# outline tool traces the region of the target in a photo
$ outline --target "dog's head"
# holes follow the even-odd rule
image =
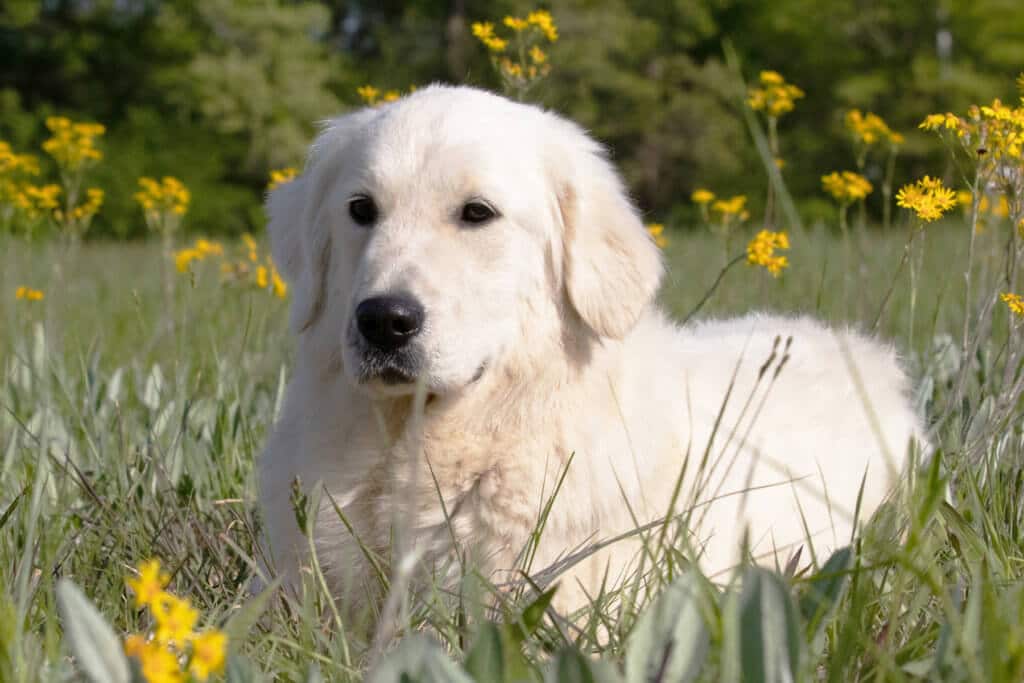
[[[394,103],[362,110],[329,122],[313,146],[304,174],[273,191],[267,200],[273,258],[293,289],[291,320],[293,330],[340,354],[346,377],[375,395],[410,393],[419,380],[433,393],[442,394],[463,388],[503,361],[509,349],[537,342],[538,353],[551,351],[543,342],[564,339],[566,326],[577,325],[581,334],[618,339],[630,330],[657,290],[662,271],[659,254],[600,147],[573,124],[550,113],[474,89],[432,86]]]

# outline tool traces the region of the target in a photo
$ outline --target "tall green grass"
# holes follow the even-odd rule
[[[855,232],[847,245],[823,228],[792,236],[791,268],[778,281],[751,267],[733,268],[700,315],[729,315],[760,308],[810,313],[839,324],[868,325],[879,316],[879,332],[898,345],[918,384],[915,400],[936,424],[935,456],[909,473],[904,486],[853,547],[809,566],[809,553],[776,573],[748,567],[723,587],[688,569],[678,542],[682,529],[646,534],[645,573],[623,587],[610,587],[589,613],[567,622],[545,609],[547,597],[528,590],[496,616],[470,604],[489,588],[471,573],[459,585],[460,600],[411,601],[393,635],[375,652],[371,633],[339,616],[323,592],[269,601],[258,618],[247,610],[257,527],[253,465],[280,403],[290,361],[285,304],[263,292],[224,287],[211,264],[201,264],[195,277],[179,276],[173,306],[163,300],[157,245],[88,244],[64,269],[61,291],[50,290],[55,252],[4,240],[0,250],[0,681],[69,680],[78,675],[63,640],[55,593],[58,579],[72,579],[118,633],[145,631],[149,623],[127,600],[122,577],[145,558],[160,557],[173,575],[173,591],[191,599],[211,625],[235,620],[230,680],[359,680],[372,668],[377,680],[485,680],[788,680],[924,680],[1011,681],[1024,677],[1024,593],[1022,589],[1022,465],[1019,339],[1002,306],[991,307],[1000,279],[1006,227],[993,226],[979,236],[972,316],[989,306],[991,323],[972,327],[979,343],[963,364],[959,349],[965,311],[963,271],[968,238],[961,222],[927,228],[913,317],[906,271],[899,274],[889,306],[877,316],[903,250],[904,233]],[[680,318],[690,313],[726,258],[716,237],[671,231],[663,303]],[[44,302],[15,301],[13,292],[22,283],[45,290]]]

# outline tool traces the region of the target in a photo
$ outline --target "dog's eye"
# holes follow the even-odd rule
[[[463,206],[460,218],[464,222],[472,224],[482,224],[492,219],[497,215],[495,210],[486,204],[478,201],[472,201],[467,203]]]
[[[351,217],[358,225],[365,226],[372,225],[376,220],[378,216],[378,210],[372,198],[360,195],[352,198],[349,202],[349,213]]]

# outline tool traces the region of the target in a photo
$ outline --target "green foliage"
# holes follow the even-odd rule
[[[171,0],[34,3],[20,0],[0,9],[0,61],[20,67],[0,72],[0,136],[29,151],[42,139],[41,118],[58,112],[107,124],[106,163],[97,174],[108,199],[92,231],[99,236],[139,236],[143,223],[129,196],[139,175],[174,175],[185,181],[196,197],[188,228],[204,234],[254,232],[263,223],[258,207],[270,168],[300,165],[316,122],[356,104],[355,88],[365,83],[402,91],[437,80],[500,87],[485,50],[469,33],[470,22],[524,13],[534,6],[524,2],[384,3],[290,1],[250,2]],[[849,107],[875,111],[908,138],[896,177],[912,176],[942,163],[939,148],[916,127],[927,113],[961,109],[997,94],[1012,101],[1012,80],[1024,59],[1024,15],[1007,0],[859,5],[842,2],[722,0],[626,1],[554,0],[549,6],[562,36],[550,49],[552,74],[530,93],[538,101],[580,121],[611,148],[643,210],[661,218],[692,219],[697,214],[685,199],[696,186],[711,186],[723,194],[750,194],[756,216],[765,184],[740,111],[742,92],[724,65],[723,40],[731,40],[747,80],[765,68],[778,69],[808,94],[780,126],[786,178],[807,219],[826,215],[818,177],[853,160],[853,147],[841,121]],[[885,171],[883,158],[869,158],[865,174],[877,185]],[[876,194],[868,205],[879,216],[881,198]]]

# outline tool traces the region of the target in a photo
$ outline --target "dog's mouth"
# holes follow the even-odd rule
[[[379,382],[387,386],[410,385],[415,383],[419,375],[419,362],[415,355],[407,352],[393,353],[382,353],[371,350],[367,350],[362,353],[362,357],[358,374],[358,380],[360,384],[367,384],[373,382]]]

